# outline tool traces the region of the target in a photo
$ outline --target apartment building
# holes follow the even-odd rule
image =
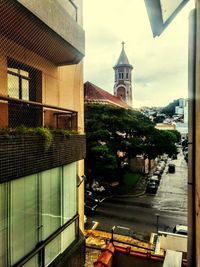
[[[3,0],[0,4],[0,159],[0,267],[17,266],[35,267],[40,266],[84,266],[84,239],[82,233],[84,226],[84,188],[83,188],[85,145],[83,107],[83,70],[81,61],[84,55],[84,31],[82,27],[82,0],[17,0],[13,1]]]

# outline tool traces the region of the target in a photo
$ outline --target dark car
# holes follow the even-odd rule
[[[156,168],[156,171],[159,171],[162,175],[164,171],[164,168],[163,167],[158,165]]]
[[[158,176],[154,175],[151,177],[150,176],[149,182],[155,182],[157,185],[158,187],[160,183],[160,180]]]
[[[171,173],[175,173],[175,164],[168,164],[168,172]]]
[[[177,159],[177,154],[173,154],[172,157],[173,161],[175,159]]]
[[[90,198],[85,198],[84,209],[85,207],[85,214],[88,215],[94,215],[96,211],[97,206],[97,202],[95,201],[91,198],[89,199]]]
[[[147,183],[146,192],[147,193],[156,194],[158,187],[158,186],[154,181],[150,181]]]
[[[162,175],[160,171],[156,170],[153,174],[154,176],[158,176],[158,177],[160,180]]]

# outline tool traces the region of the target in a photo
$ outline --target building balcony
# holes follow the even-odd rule
[[[68,164],[85,158],[86,150],[85,139],[85,135],[73,134],[68,136],[64,136],[61,132],[53,133],[53,137],[51,143],[45,148],[45,140],[40,134],[27,132],[22,134],[8,133],[0,134],[0,183],[4,182],[36,173],[56,167]]]
[[[1,111],[0,116],[0,128],[15,128],[19,126],[32,127],[30,128],[41,127],[45,127],[51,129],[57,129],[70,130],[77,131],[77,111],[57,107],[36,102],[23,100],[15,98],[0,96],[0,107]]]
[[[85,50],[85,36],[83,28],[79,24],[78,10],[79,10],[71,0],[47,0],[43,1],[35,0],[30,1],[24,0],[20,0],[12,1],[6,0],[0,2],[0,7],[1,15],[0,22],[1,26],[0,33],[5,37],[13,41],[31,51],[49,60],[58,66],[64,65],[77,64],[83,58]]]

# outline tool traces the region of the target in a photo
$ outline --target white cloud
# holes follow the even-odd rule
[[[187,4],[186,6],[175,19],[167,28],[159,38],[153,38],[145,6],[143,0],[84,0],[84,26],[86,33],[86,55],[84,61],[85,79],[90,81],[113,94],[114,76],[114,72],[112,68],[115,64],[121,51],[121,47],[120,42],[126,41],[125,50],[130,62],[134,67],[133,72],[133,84],[134,106],[162,106],[167,104],[174,99],[181,97],[187,97],[187,71],[188,15],[193,3]]]

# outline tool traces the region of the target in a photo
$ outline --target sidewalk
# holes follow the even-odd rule
[[[114,192],[113,191],[112,195],[106,197],[106,198],[109,197],[117,196],[118,197],[137,196],[143,195],[145,193],[147,180],[147,176],[149,176],[149,174],[147,175],[141,176],[137,182],[137,183],[134,187],[130,188],[128,192],[126,194],[124,193],[122,194]],[[118,192],[120,188],[120,187],[119,185]]]

